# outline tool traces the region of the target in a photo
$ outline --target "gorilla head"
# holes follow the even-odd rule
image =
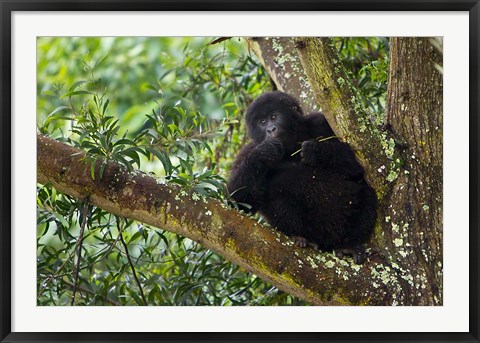
[[[248,108],[246,114],[246,120],[248,128],[248,132],[251,139],[258,144],[266,139],[279,138],[285,146],[293,148],[297,141],[297,128],[299,123],[303,117],[303,112],[299,104],[296,99],[289,95],[281,92],[276,91],[264,94],[257,98]]]

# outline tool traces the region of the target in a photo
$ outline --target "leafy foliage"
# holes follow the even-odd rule
[[[341,58],[349,73],[355,87],[358,91],[365,108],[371,113],[373,119],[377,125],[383,124],[387,90],[387,77],[389,60],[388,57],[388,38],[384,37],[360,37],[356,38],[334,38],[333,40]]]

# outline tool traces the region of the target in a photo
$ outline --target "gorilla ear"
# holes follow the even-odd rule
[[[295,105],[291,106],[291,109],[295,112],[300,113],[298,114],[303,115],[303,111],[299,104],[293,104]]]

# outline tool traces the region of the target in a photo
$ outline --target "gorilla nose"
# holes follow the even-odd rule
[[[273,137],[276,135],[278,130],[277,129],[274,125],[273,127],[267,128],[267,135]]]

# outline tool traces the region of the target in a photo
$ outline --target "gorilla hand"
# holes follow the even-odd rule
[[[321,143],[315,140],[307,140],[309,141],[305,141],[302,143],[301,152],[301,161],[303,164],[312,165],[316,165],[320,154],[318,153],[322,150],[321,149],[320,145]]]
[[[251,156],[254,161],[259,161],[266,164],[272,164],[278,162],[282,160],[284,156],[284,148],[282,143],[280,139],[276,138],[272,138],[270,139],[265,139],[262,143],[258,144],[252,152]]]

